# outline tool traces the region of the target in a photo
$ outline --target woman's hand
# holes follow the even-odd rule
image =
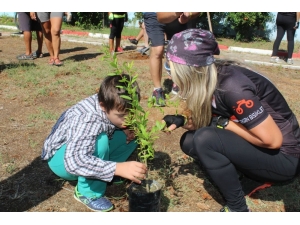
[[[163,120],[166,124],[167,127],[169,131],[175,130],[176,128],[184,126],[184,125],[186,121],[186,117],[182,115],[167,115],[165,116],[164,116]]]
[[[34,12],[30,12],[30,18],[33,20],[37,20],[36,15],[36,13]]]
[[[176,129],[177,128],[181,127],[188,130],[195,130],[194,125],[192,119],[192,117],[187,117],[183,115],[167,115],[163,118],[163,122],[165,122],[168,129],[168,131],[172,131]]]

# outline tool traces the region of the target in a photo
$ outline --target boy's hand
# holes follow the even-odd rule
[[[126,141],[127,144],[131,141],[135,139],[136,138],[135,135],[134,131],[127,129],[123,129],[123,131],[126,135],[127,136]]]
[[[124,178],[131,180],[136,183],[139,184],[142,182],[140,181],[146,178],[146,175],[147,169],[145,165],[139,162],[134,161],[131,161],[127,162],[117,163],[116,166],[115,174],[114,175],[123,177]]]

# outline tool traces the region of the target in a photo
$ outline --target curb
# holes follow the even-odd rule
[[[230,46],[228,49],[228,50],[240,52],[251,53],[263,55],[267,55],[271,57],[272,53],[272,50],[266,50],[258,49],[248,48],[234,47]],[[283,51],[278,51],[278,52],[277,56],[282,57],[286,57],[287,59],[287,52]],[[300,53],[293,53],[292,58],[300,58]]]
[[[271,56],[272,52],[272,50],[264,50],[260,49],[246,48],[230,46],[222,45],[220,44],[218,45],[220,50],[228,50],[232,51],[250,53],[255,54],[266,55]],[[70,35],[87,36],[91,37],[108,39],[110,35],[106,34],[96,33],[82,32],[67,30],[62,30],[61,33],[63,34]],[[277,56],[282,57],[287,57],[287,52],[282,51],[278,51],[278,52]],[[292,58],[300,58],[300,52],[298,53],[293,53]],[[133,38],[135,37],[127,36],[122,36],[121,39],[126,40],[129,38]]]
[[[240,52],[250,53],[254,54],[267,55],[271,57],[272,51],[273,50],[264,50],[260,49],[246,48],[230,46],[220,45],[219,43],[219,49],[222,50],[226,50]],[[98,38],[107,39],[109,38],[109,34],[93,33],[79,31],[65,30],[61,30],[61,34],[68,35],[74,35],[81,36]],[[17,30],[16,26],[0,25],[1,28],[11,29],[13,30]],[[278,51],[278,52],[277,56],[282,57],[287,57],[287,52],[285,51]],[[300,58],[300,51],[297,53],[293,53],[292,58]],[[135,38],[132,36],[122,36],[121,39],[126,40],[129,38]],[[79,42],[81,41],[77,41],[75,42]],[[88,42],[91,43],[93,42]]]
[[[109,34],[93,33],[85,32],[75,31],[67,30],[63,30],[62,29],[61,34],[70,35],[85,36],[99,38],[104,38],[108,39],[109,38]],[[131,36],[122,36],[121,39],[126,39],[131,38]]]
[[[300,66],[289,65],[285,65],[276,63],[266,62],[257,61],[249,60],[244,60],[245,62],[259,65],[264,65],[277,67],[281,67],[286,68],[299,70],[300,68]]]

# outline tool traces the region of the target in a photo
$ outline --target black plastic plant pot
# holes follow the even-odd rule
[[[133,183],[128,187],[127,192],[129,196],[129,212],[160,212],[161,191],[162,185],[158,182],[154,180],[143,180],[141,184],[140,185],[135,183]],[[147,190],[147,183],[149,188],[149,193]]]

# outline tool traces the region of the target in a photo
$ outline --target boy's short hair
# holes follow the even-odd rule
[[[117,75],[107,76],[103,81],[100,86],[100,88],[98,94],[98,101],[103,103],[105,107],[107,112],[109,113],[109,111],[115,109],[119,111],[128,111],[128,109],[132,108],[130,100],[121,97],[121,95],[127,95],[129,96],[128,92],[123,88],[119,88],[118,86],[125,86],[126,84],[119,81],[125,77],[128,81],[132,79],[129,75],[125,74],[120,74],[122,75]],[[136,87],[136,93],[138,97],[139,102],[140,100],[140,90],[138,85],[137,82],[134,82],[132,87]]]

